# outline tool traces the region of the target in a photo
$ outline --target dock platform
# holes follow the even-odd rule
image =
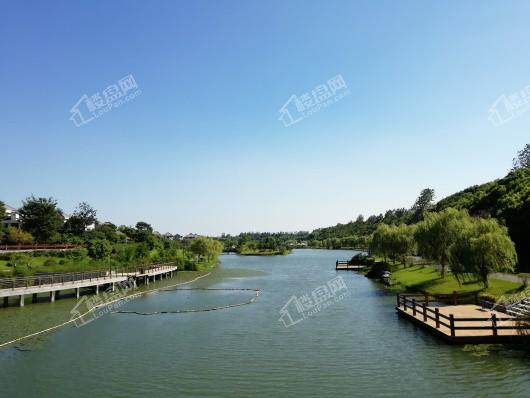
[[[529,339],[530,333],[530,318],[523,318],[515,317],[480,304],[480,302],[448,305],[438,301],[441,297],[422,294],[397,294],[396,310],[399,316],[411,321],[421,327],[440,338],[454,344],[511,343],[518,343]],[[447,295],[443,299],[453,296]]]
[[[357,271],[362,270],[366,268],[366,266],[362,265],[355,265],[350,263],[349,261],[337,260],[336,263],[336,270],[346,270]]]

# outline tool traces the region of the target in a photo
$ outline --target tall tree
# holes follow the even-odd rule
[[[449,252],[449,248],[458,238],[463,227],[460,221],[469,217],[468,213],[463,210],[460,211],[452,208],[448,208],[438,213],[433,212],[425,213],[424,220],[418,223],[415,232],[415,238],[418,248],[418,253],[425,258],[438,262],[441,266],[441,272],[442,278],[445,277],[445,269],[448,262]]]
[[[462,230],[463,232],[459,238],[450,248],[450,262],[452,270],[455,275],[459,280],[467,274],[475,275],[487,287],[488,285],[488,275],[493,272],[502,272],[513,271],[517,261],[517,256],[514,244],[509,237],[506,227],[499,225],[495,219],[482,219],[478,218],[467,221],[467,227]]]
[[[434,206],[435,193],[434,189],[430,188],[424,188],[420,193],[420,194],[413,205],[411,209],[412,215],[412,221],[414,222],[421,221],[425,212],[432,209]]]
[[[396,225],[379,224],[379,225],[373,235],[370,246],[370,251],[376,254],[382,255],[385,259],[390,258],[394,263],[398,260],[401,260],[405,264],[406,256],[412,254],[414,247],[413,231],[412,227],[402,224],[395,226]]]
[[[198,237],[193,240],[190,246],[191,251],[200,259],[205,259],[210,261],[221,253],[223,247],[220,241],[204,237]]]
[[[530,144],[526,144],[524,148],[522,150],[518,151],[517,155],[513,160],[513,165],[512,170],[515,170],[525,168],[530,168]]]
[[[140,221],[136,223],[135,230],[135,241],[138,242],[145,242],[152,246],[153,242],[153,229],[151,225],[145,222],[141,221]]]
[[[102,239],[105,239],[111,242],[116,243],[120,239],[120,235],[118,235],[118,230],[116,225],[110,222],[106,222],[101,224],[96,225],[95,229],[88,234]]]
[[[79,204],[74,212],[66,222],[64,227],[65,231],[73,234],[77,236],[82,236],[85,232],[88,226],[96,223],[97,219],[97,211],[86,202],[81,202]]]
[[[57,201],[52,198],[37,198],[33,195],[25,200],[22,207],[19,211],[21,218],[22,229],[32,234],[36,241],[44,243],[49,242],[51,238],[57,236],[59,230],[63,223],[63,217],[62,212],[57,206]]]

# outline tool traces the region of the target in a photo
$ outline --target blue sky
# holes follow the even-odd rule
[[[97,208],[100,220],[129,225],[143,219],[162,232],[218,234],[250,231],[309,230],[398,207],[409,207],[423,187],[433,187],[440,198],[473,184],[482,183],[506,175],[516,151],[529,142],[530,110],[498,126],[488,120],[488,111],[500,96],[518,93],[530,84],[529,2],[457,1],[440,2],[412,1],[121,1],[0,2],[0,133],[3,143],[4,178],[0,198],[16,207],[27,195],[54,196],[67,213],[83,200]],[[70,110],[83,94],[94,95],[132,73],[142,94],[79,128],[72,123]],[[293,94],[299,96],[341,74],[350,94],[287,128],[279,119],[280,109]]]

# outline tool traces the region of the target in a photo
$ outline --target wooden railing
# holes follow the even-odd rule
[[[24,277],[0,278],[0,289],[13,289],[23,287],[46,286],[44,285],[62,284],[70,282],[83,281],[91,281],[94,279],[109,279],[122,276],[125,277],[140,273],[145,273],[151,271],[173,269],[177,263],[159,263],[143,266],[129,267],[117,270],[106,270],[82,272],[64,273],[53,273]]]
[[[434,321],[436,330],[443,326],[449,329],[452,337],[455,337],[457,330],[491,330],[494,336],[498,335],[498,330],[530,330],[530,318],[499,317],[494,313],[489,317],[474,317],[470,318],[460,317],[456,317],[452,314],[446,315],[439,312],[439,307],[430,307],[428,302],[441,302],[440,298],[445,298],[450,297],[455,303],[459,300],[469,300],[470,294],[460,294],[443,295],[415,294],[405,294],[397,293],[397,307],[402,308],[405,313],[410,309],[414,317],[420,317],[426,323],[430,320]],[[490,325],[480,326],[476,325],[466,326],[466,322],[487,322],[492,324]],[[508,325],[500,325],[497,323],[506,321],[516,321],[516,324]],[[476,297],[473,293],[471,296]]]
[[[21,250],[58,250],[73,249],[77,247],[82,247],[82,246],[70,244],[2,244],[0,247],[0,251]]]

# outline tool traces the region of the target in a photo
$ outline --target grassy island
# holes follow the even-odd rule
[[[282,248],[277,250],[269,249],[243,250],[238,252],[238,254],[248,256],[266,256],[285,255],[290,254],[291,250],[286,248]]]

